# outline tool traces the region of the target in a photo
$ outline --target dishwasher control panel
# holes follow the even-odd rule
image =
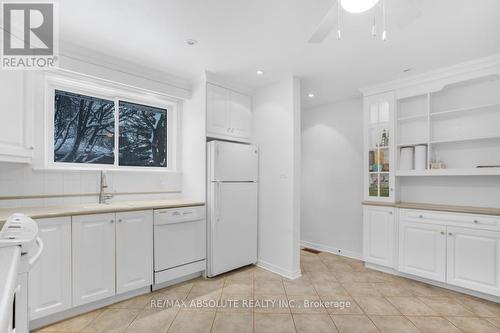
[[[154,210],[154,225],[163,224],[176,223],[188,221],[193,221],[200,220],[205,218],[205,206],[195,206],[191,207],[187,207],[166,209]]]

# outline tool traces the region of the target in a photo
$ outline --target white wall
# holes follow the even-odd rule
[[[253,116],[254,142],[259,146],[259,201],[258,264],[275,272],[290,278],[300,277],[300,249],[299,245],[300,225],[300,81],[296,78],[291,77],[270,86],[257,90],[254,96],[253,103],[254,118]]]
[[[363,132],[362,99],[356,99],[310,109],[302,110],[302,181],[301,240],[303,245],[317,248],[321,250],[336,252],[340,249],[344,255],[361,257],[362,249],[362,208],[361,203],[363,199]]]
[[[206,110],[205,104],[206,94],[206,85],[204,80],[199,80],[193,87],[191,99],[185,101],[182,110],[182,161],[181,165],[182,171],[182,195],[185,199],[204,201],[206,200]]]

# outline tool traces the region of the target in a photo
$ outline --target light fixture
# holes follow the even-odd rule
[[[373,19],[372,30],[371,32],[373,37],[377,37],[377,22],[376,18],[377,16],[376,7],[380,0],[337,0],[337,39],[341,40],[342,12],[341,8],[350,13],[358,14],[364,12],[373,8]],[[384,42],[387,38],[386,23],[386,9],[385,0],[381,0],[382,31],[381,38]]]
[[[361,13],[366,11],[374,7],[379,1],[380,0],[339,0],[340,3],[343,9],[351,13]]]
[[[187,45],[192,46],[196,45],[198,42],[197,40],[193,39],[187,39],[186,42]]]
[[[316,96],[312,93],[309,93],[308,96],[309,98],[313,98]]]
[[[260,76],[264,75],[264,71],[260,70],[258,70],[257,69],[256,74]]]

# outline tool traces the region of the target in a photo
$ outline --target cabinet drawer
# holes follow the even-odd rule
[[[426,223],[436,223],[453,226],[458,226],[489,230],[500,230],[500,217],[494,216],[459,213],[455,213],[432,211],[405,209],[400,209],[400,216],[401,220],[413,221],[417,222],[418,221]]]

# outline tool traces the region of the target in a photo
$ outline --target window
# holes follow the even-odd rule
[[[108,165],[123,167],[168,167],[169,161],[169,133],[168,128],[169,120],[167,107],[141,104],[118,98],[104,98],[55,89],[54,94],[54,120],[53,163]]]
[[[167,110],[128,102],[119,101],[119,165],[126,166],[150,166],[165,167],[167,162]]]
[[[115,127],[114,106],[114,101],[87,96],[56,90],[55,95],[54,130],[54,162],[77,163],[114,164],[114,131]]]

